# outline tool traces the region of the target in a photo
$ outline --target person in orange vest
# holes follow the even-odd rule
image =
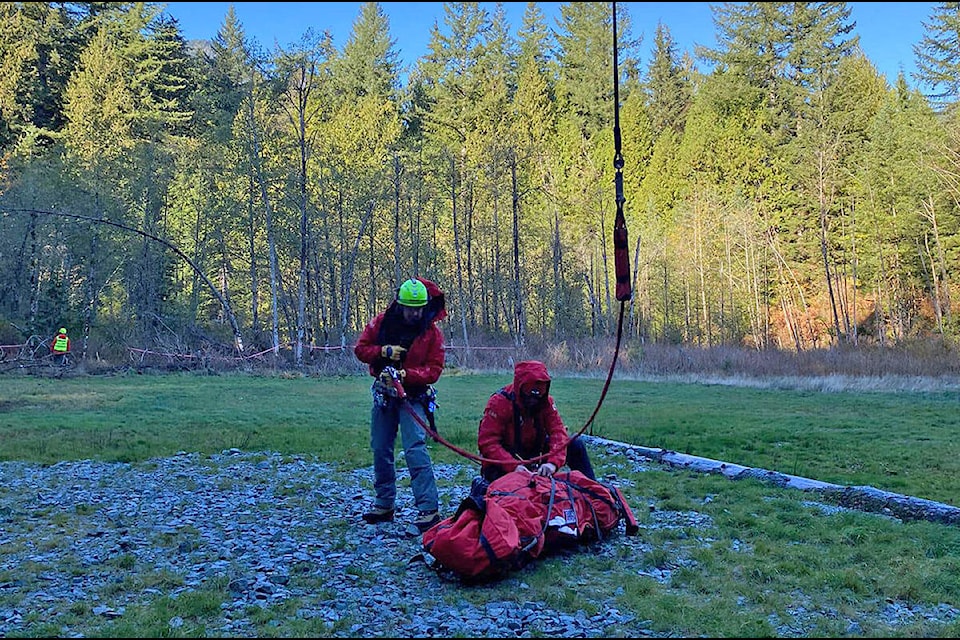
[[[59,364],[64,365],[67,363],[67,355],[70,351],[71,346],[70,339],[67,335],[66,328],[60,328],[50,345],[50,350],[54,355]]]

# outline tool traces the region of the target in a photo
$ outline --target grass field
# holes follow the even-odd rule
[[[614,379],[590,429],[595,435],[632,444],[665,449],[845,485],[862,485],[956,505],[960,491],[960,397],[957,392],[832,392]],[[49,463],[77,459],[138,461],[179,451],[216,452],[229,448],[310,454],[351,467],[368,464],[369,378],[362,376],[327,377],[181,374],[62,378],[3,377],[0,395],[0,459]],[[450,374],[438,381],[438,427],[446,440],[468,451],[476,452],[476,429],[488,396],[510,380],[505,374]],[[596,408],[603,386],[602,378],[556,378],[551,391],[571,433],[579,430]],[[442,461],[475,464],[436,444],[433,456]]]
[[[797,633],[810,637],[958,637],[960,630],[960,528],[923,521],[905,522],[864,512],[824,510],[803,493],[749,480],[733,482],[722,476],[667,469],[636,473],[618,459],[598,456],[598,473],[616,475],[645,526],[672,513],[704,524],[643,528],[644,556],[625,558],[586,554],[542,560],[536,571],[524,574],[524,599],[571,611],[595,612],[598,601],[614,598],[617,608],[649,623],[656,635],[716,637],[767,637]],[[846,485],[862,485],[955,505],[960,492],[960,401],[955,391],[822,391],[614,379],[592,426],[596,436]],[[295,375],[128,375],[63,378],[3,377],[0,381],[0,460],[51,464],[63,460],[143,461],[180,452],[216,453],[229,448],[308,455],[350,469],[368,466],[369,377],[310,377]],[[438,384],[438,427],[451,444],[475,452],[476,427],[488,396],[510,380],[506,374],[448,374]],[[595,409],[604,381],[598,378],[556,377],[551,392],[571,431],[578,431]],[[129,612],[122,626],[93,618],[76,622],[86,635],[115,636],[166,628],[166,618],[148,608]],[[288,612],[267,610],[257,613],[259,636],[312,635],[289,622]],[[479,604],[517,597],[515,580],[483,588],[459,590],[456,597]],[[181,635],[201,635],[218,607],[181,613],[189,622]],[[435,442],[430,449],[436,463],[476,465]],[[0,586],[26,579],[0,571]],[[18,606],[0,591],[0,610]],[[229,596],[216,590],[204,596],[216,603]],[[39,625],[23,631],[27,637],[49,629]]]

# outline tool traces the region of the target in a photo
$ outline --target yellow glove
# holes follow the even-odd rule
[[[395,345],[384,345],[381,349],[381,353],[382,357],[395,361],[399,361],[404,353],[406,352],[406,349],[401,346]]]

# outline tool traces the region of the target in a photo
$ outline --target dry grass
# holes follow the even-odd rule
[[[800,388],[823,391],[856,390],[897,390],[922,391],[960,389],[960,354],[951,346],[939,340],[916,341],[892,347],[865,346],[810,350],[802,352],[773,349],[762,351],[750,348],[724,346],[705,348],[682,345],[644,344],[631,335],[622,338],[617,359],[616,377],[640,380],[667,380],[760,387]],[[207,349],[181,354],[174,349],[143,352],[121,349],[100,349],[75,363],[73,373],[109,373],[117,370],[204,371],[215,373],[238,370],[255,371],[285,371],[295,375],[321,376],[365,373],[366,367],[355,359],[352,345],[304,346],[301,366],[296,365],[291,347],[281,347],[279,355],[261,351],[239,358],[227,349]],[[449,372],[509,372],[517,361],[534,359],[543,361],[555,375],[606,377],[615,354],[616,341],[613,337],[554,341],[529,337],[521,347],[506,338],[471,337],[469,346],[448,327],[446,364]]]

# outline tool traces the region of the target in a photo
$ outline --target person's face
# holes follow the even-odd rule
[[[548,392],[548,383],[544,381],[538,381],[531,384],[521,395],[521,399],[525,408],[529,411],[537,410],[547,398]]]
[[[403,321],[409,325],[418,323],[422,317],[423,307],[412,307],[401,305]]]

